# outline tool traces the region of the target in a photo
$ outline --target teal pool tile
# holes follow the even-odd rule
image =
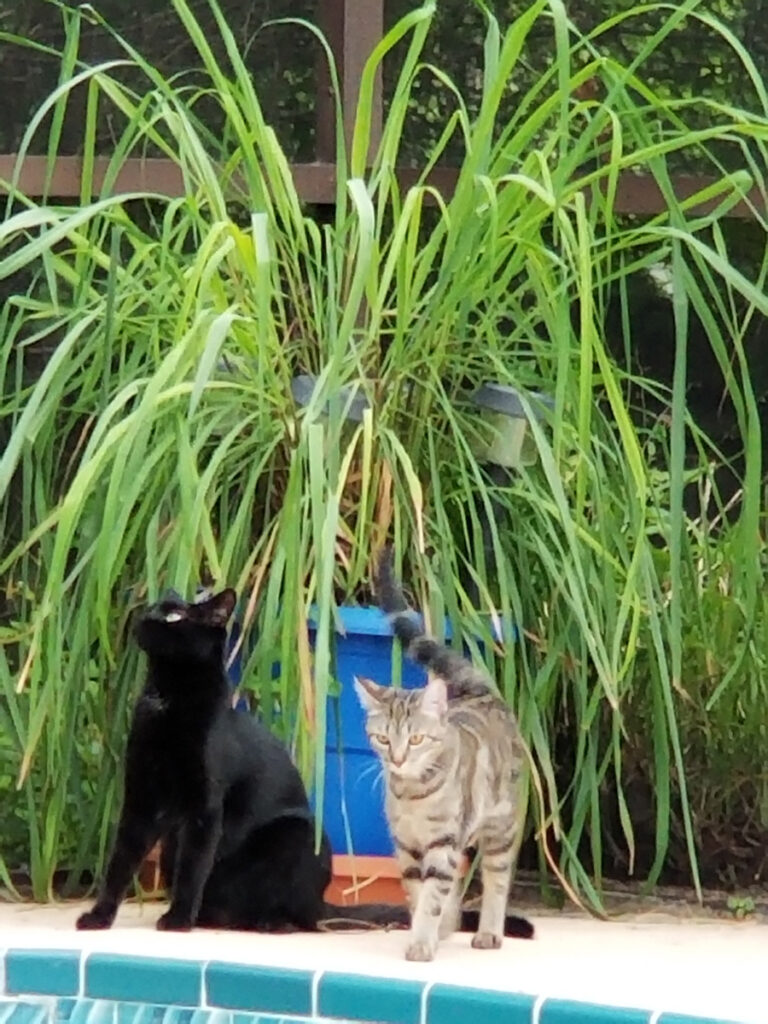
[[[347,974],[329,972],[322,975],[318,987],[318,1015],[322,1017],[340,1017],[348,1020],[377,1022],[377,1024],[420,1024],[422,992],[425,986],[423,982],[398,979],[386,979]]]
[[[539,1024],[649,1024],[651,1012],[647,1010],[610,1006],[559,999],[546,999],[540,1007]]]
[[[188,1006],[200,1005],[202,966],[199,962],[159,958],[146,958],[103,953],[92,953],[87,958],[85,966],[85,993],[88,997],[151,1004],[180,1004]]]
[[[80,956],[79,951],[43,949],[9,949],[5,957],[5,991],[9,994],[25,994],[30,993],[48,995],[75,996],[78,992]]]
[[[464,1024],[471,1020],[482,1021],[482,1024],[531,1024],[533,1007],[536,1001],[533,996],[514,993],[465,988],[446,984],[435,984],[427,994],[425,1024]]]
[[[210,962],[205,969],[205,981],[206,999],[208,1005],[228,1009],[305,1016],[311,1014],[312,972],[285,968],[230,964],[222,962]]]

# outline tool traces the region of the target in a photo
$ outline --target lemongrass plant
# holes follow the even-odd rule
[[[120,37],[125,63],[145,77],[144,91],[121,85],[121,62],[87,65],[77,55],[80,17],[98,18],[93,8],[61,11],[66,31],[61,84],[30,123],[19,159],[47,123],[50,162],[58,155],[58,128],[73,89],[86,89],[81,198],[74,207],[30,200],[11,182],[0,256],[0,279],[26,281],[2,311],[3,452],[0,458],[5,606],[0,653],[4,767],[2,809],[0,878],[12,888],[11,868],[27,863],[35,898],[51,896],[56,869],[99,871],[113,820],[127,713],[136,690],[139,658],[127,639],[131,610],[169,584],[188,593],[202,578],[233,584],[241,595],[243,682],[263,716],[289,741],[304,775],[322,794],[326,696],[333,683],[333,631],[338,604],[368,599],[371,556],[389,534],[405,577],[436,629],[446,612],[518,711],[535,765],[530,818],[545,857],[574,894],[599,909],[605,842],[622,845],[632,866],[637,840],[624,784],[626,765],[642,763],[655,793],[653,855],[645,876],[658,879],[679,830],[691,880],[698,887],[697,836],[688,784],[688,705],[734,716],[734,692],[746,677],[762,678],[763,602],[759,599],[761,431],[742,340],[751,316],[768,311],[761,276],[751,281],[733,268],[716,223],[764,172],[767,103],[756,76],[754,114],[710,105],[710,128],[687,131],[686,113],[704,101],[660,102],[642,80],[642,60],[699,7],[694,0],[678,5],[630,68],[600,53],[600,29],[580,38],[559,0],[537,0],[504,31],[487,10],[483,102],[476,116],[469,115],[458,85],[419,61],[435,3],[418,6],[389,31],[364,67],[351,150],[346,153],[337,98],[337,192],[333,222],[321,224],[306,212],[227,22],[210,0],[229,60],[218,64],[187,0],[172,3],[197,51],[206,84],[177,90]],[[687,310],[703,317],[738,411],[747,464],[738,509],[715,530],[683,513],[683,486],[711,487],[717,452],[685,410]],[[672,391],[621,369],[608,351],[600,322],[608,290],[664,257],[671,265],[678,334]],[[498,485],[471,454],[479,426],[466,391],[485,380],[548,392],[556,403],[548,422],[531,421],[540,462]],[[428,73],[453,96],[454,110],[417,184],[405,190],[393,172],[413,82]],[[705,156],[713,138],[743,146],[749,173],[721,174],[705,193],[679,203],[665,173],[668,155],[692,146]],[[112,195],[123,161],[151,146],[179,165],[186,184],[183,198]],[[507,120],[498,118],[506,84],[535,26],[551,30],[553,62]],[[657,180],[669,208],[643,223],[622,221],[614,212],[618,174],[638,167]],[[373,81],[379,64],[399,43],[403,62],[378,145],[369,160]],[[99,195],[93,179],[95,119],[106,104],[124,123]],[[436,193],[425,176],[454,136],[465,152],[451,196]],[[646,390],[668,401],[670,429],[641,426],[631,405]],[[304,371],[319,377],[312,400],[302,409],[291,398],[291,378]],[[218,104],[227,122],[223,138],[214,137],[197,113],[202,100]],[[347,420],[340,389],[350,385],[368,400],[361,423]],[[502,651],[491,640],[489,619],[519,626],[518,640]],[[685,670],[694,657],[706,663],[706,692],[689,695]],[[602,83],[602,101],[579,101],[575,90],[589,79]],[[765,687],[753,682],[748,712],[765,715]],[[311,651],[306,614],[314,603],[319,617]],[[649,454],[653,442],[668,453],[659,469]],[[692,471],[685,454],[690,435],[699,454]],[[695,211],[700,199],[716,200],[714,214]]]

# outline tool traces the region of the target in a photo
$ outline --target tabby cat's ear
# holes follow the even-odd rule
[[[195,606],[204,612],[206,621],[212,625],[225,627],[235,608],[237,597],[234,590],[228,588]]]
[[[445,680],[436,676],[430,679],[422,691],[421,704],[422,712],[438,719],[444,718],[448,711],[447,690]]]
[[[367,711],[375,710],[381,703],[381,693],[386,688],[365,677],[354,676],[354,684],[358,697],[363,708]]]

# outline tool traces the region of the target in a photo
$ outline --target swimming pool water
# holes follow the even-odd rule
[[[240,1013],[221,1009],[198,1009],[105,1000],[72,999],[58,999],[52,998],[43,1001],[17,1000],[0,1001],[0,1024],[289,1024],[296,1024],[296,1018],[277,1017],[272,1015]]]

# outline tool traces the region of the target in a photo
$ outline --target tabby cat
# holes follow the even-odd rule
[[[357,677],[356,688],[366,714],[366,728],[372,746],[384,765],[386,780],[386,811],[411,909],[411,929],[406,954],[407,960],[433,960],[439,940],[472,920],[467,912],[460,914],[460,858],[472,846],[481,856],[482,902],[473,948],[499,949],[504,934],[525,938],[533,937],[533,926],[526,920],[505,913],[522,823],[521,789],[524,781],[525,756],[516,720],[502,699],[493,692],[485,675],[460,654],[426,636],[393,577],[390,552],[385,550],[380,561],[377,588],[381,607],[389,616],[395,634],[412,658],[431,671],[426,687],[408,691]]]
[[[339,908],[324,903],[324,892],[331,878],[331,850],[325,835],[318,855],[315,851],[315,825],[301,778],[282,743],[248,714],[231,709],[231,694],[224,666],[226,626],[235,605],[235,593],[229,589],[189,604],[172,591],[142,614],[135,629],[138,642],[149,658],[146,682],[134,710],[126,752],[123,808],[107,871],[93,908],[78,918],[78,929],[110,928],[131,879],[154,844],[162,839],[161,869],[170,889],[170,907],[156,923],[160,930],[188,930],[194,926],[271,931],[315,930],[323,919],[361,920],[382,925],[408,923],[403,908],[372,905]]]

